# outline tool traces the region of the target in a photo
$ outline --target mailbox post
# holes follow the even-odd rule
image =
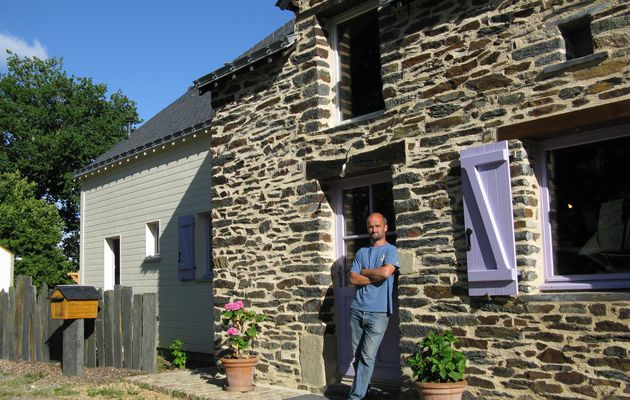
[[[58,285],[53,290],[49,298],[51,303],[51,319],[64,319],[63,332],[63,343],[62,366],[63,374],[67,376],[77,376],[82,375],[84,362],[83,358],[84,354],[84,318],[93,319],[97,317],[98,309],[98,302],[101,297],[99,292],[93,286],[73,285]]]

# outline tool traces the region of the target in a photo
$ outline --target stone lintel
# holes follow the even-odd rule
[[[539,75],[539,79],[544,80],[566,72],[571,72],[582,69],[599,64],[608,58],[609,54],[607,50],[600,52],[573,59],[557,64],[552,65],[545,67]]]
[[[609,123],[613,121],[621,123],[625,120],[630,120],[630,99],[620,101],[606,104],[542,118],[511,125],[499,127],[497,130],[498,140],[520,139],[549,136],[549,134],[575,133],[577,130],[586,129],[590,127],[596,127],[601,128],[603,123]]]
[[[321,180],[338,179],[344,163],[346,163],[345,176],[362,175],[371,172],[386,170],[394,164],[405,163],[405,145],[404,141],[394,143],[380,147],[374,150],[353,154],[351,149],[347,163],[345,157],[337,159],[324,161],[306,161],[306,178],[310,180],[314,179]]]

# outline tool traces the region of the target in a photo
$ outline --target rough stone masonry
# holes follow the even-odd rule
[[[539,285],[544,281],[540,212],[540,190],[536,175],[535,140],[509,140],[516,245],[520,295],[513,297],[468,297],[459,150],[495,140],[501,127],[630,100],[630,5],[628,1],[499,0],[431,1],[409,0],[381,1],[378,7],[384,104],[383,114],[360,122],[335,125],[332,121],[332,54],[327,24],[330,17],[357,2],[337,0],[295,0],[297,44],[279,59],[232,78],[211,89],[216,113],[212,126],[212,201],[215,316],[224,302],[237,298],[270,316],[259,345],[258,380],[319,392],[337,379],[333,272],[334,260],[334,216],[331,206],[331,179],[307,179],[305,169],[308,162],[343,159],[348,151],[357,155],[402,141],[406,161],[391,164],[398,247],[406,262],[399,280],[399,327],[403,359],[426,332],[450,327],[461,340],[458,347],[469,357],[467,399],[630,399],[630,291],[541,292]],[[559,23],[586,16],[590,19],[594,54],[583,63],[567,62]],[[403,397],[414,397],[409,370],[403,368]]]

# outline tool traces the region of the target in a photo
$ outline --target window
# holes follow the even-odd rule
[[[333,20],[330,28],[334,58],[333,67],[333,74],[336,94],[335,99],[336,110],[335,114],[337,122],[350,120],[360,117],[369,117],[383,110],[384,106],[382,91],[378,21],[378,14],[372,2],[366,2],[366,4],[341,15]]]
[[[154,257],[159,255],[160,251],[160,226],[159,221],[154,221],[146,224],[146,257]]]
[[[630,287],[630,179],[630,164],[627,159],[630,152],[630,126],[626,125],[589,134],[552,139],[541,143],[541,163],[546,282],[542,289],[577,289]]]
[[[566,60],[569,60],[582,57],[588,55],[593,54],[593,41],[590,26],[590,17],[584,17],[559,26],[561,32],[565,43],[566,55]]]

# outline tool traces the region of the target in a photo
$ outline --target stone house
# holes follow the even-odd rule
[[[459,347],[468,357],[468,398],[622,399],[630,397],[630,285],[629,166],[624,160],[630,152],[630,5],[629,1],[508,0],[434,1],[408,0],[279,0],[277,5],[296,14],[294,29],[270,40],[265,54],[238,60],[194,82],[201,93],[211,92],[214,116],[210,130],[213,282],[215,317],[224,302],[240,298],[271,317],[260,341],[258,379],[321,393],[352,374],[346,313],[353,290],[344,279],[354,251],[368,241],[363,222],[370,211],[379,210],[389,218],[390,239],[396,243],[401,261],[397,295],[398,309],[380,353],[375,379],[402,387],[401,397],[413,397],[408,370],[400,362],[428,331],[450,328],[460,338]]]
[[[172,340],[181,338],[187,351],[208,354],[213,352],[213,319],[207,308],[214,306],[212,300],[209,238],[210,230],[210,190],[209,125],[212,115],[209,95],[201,96],[195,88],[190,88],[184,94],[90,164],[75,174],[81,183],[80,283],[110,290],[117,285],[133,287],[135,293],[156,293],[158,308],[158,348],[168,348]]]

